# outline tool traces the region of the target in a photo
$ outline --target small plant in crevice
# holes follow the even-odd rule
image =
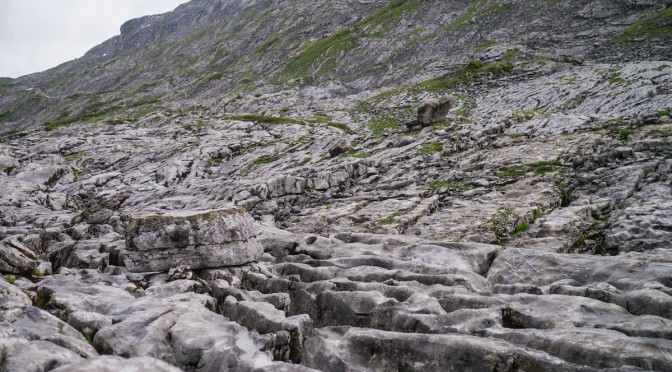
[[[5,278],[9,283],[13,285],[14,284],[16,280],[16,276],[11,274],[9,274],[5,276]]]
[[[509,209],[504,207],[499,207],[497,212],[490,216],[486,222],[490,229],[490,230],[494,235],[496,244],[504,246],[514,231],[516,221],[520,219],[514,212]]]
[[[619,139],[623,141],[627,141],[629,137],[633,130],[630,128],[625,127],[619,129]]]
[[[94,335],[93,331],[89,328],[88,327],[84,329],[82,333],[84,337],[89,344],[93,346],[93,339]]]
[[[513,235],[518,235],[528,231],[530,224],[526,222],[522,222],[518,224],[514,227]]]
[[[556,183],[556,187],[557,187],[560,193],[561,197],[561,207],[565,207],[569,206],[572,200],[572,195],[574,191],[574,187],[570,184],[567,183],[563,181],[561,181]]]

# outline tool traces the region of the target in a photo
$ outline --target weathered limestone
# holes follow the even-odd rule
[[[172,267],[181,265],[196,269],[242,265],[256,260],[261,256],[263,249],[256,239],[251,217],[244,210],[237,208],[203,211],[174,211],[159,215],[132,218],[126,230],[126,250],[121,255],[120,260],[126,268],[133,272],[154,271],[167,271]]]
[[[455,103],[455,98],[451,96],[444,96],[437,99],[428,101],[418,108],[417,123],[424,127],[440,121],[444,120]]]
[[[37,267],[39,263],[34,252],[28,247],[15,238],[8,238],[0,242],[0,272],[4,272],[17,274],[30,273]]]

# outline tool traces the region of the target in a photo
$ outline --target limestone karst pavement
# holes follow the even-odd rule
[[[672,371],[672,8],[667,1],[425,1],[405,0],[341,1],[193,0],[170,13],[131,20],[122,26],[121,35],[94,48],[83,57],[42,73],[0,82],[0,371],[365,371]]]

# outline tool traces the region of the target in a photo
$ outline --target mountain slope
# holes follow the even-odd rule
[[[0,110],[6,126],[40,125],[56,118],[68,118],[70,122],[94,108],[146,100],[163,102],[165,107],[182,101],[185,108],[197,102],[222,112],[240,109],[237,105],[224,104],[241,93],[269,93],[307,85],[323,85],[333,80],[345,84],[340,93],[355,93],[380,87],[406,84],[445,74],[483,55],[483,48],[497,46],[504,51],[526,51],[516,58],[565,58],[605,60],[624,54],[635,56],[646,50],[648,59],[669,59],[669,48],[665,48],[668,33],[662,32],[669,11],[653,5],[642,10],[627,2],[532,2],[496,1],[456,2],[431,1],[313,2],[241,1],[193,1],[170,13],[133,20],[124,24],[120,35],[91,50],[84,57],[41,74],[31,75],[4,86]],[[646,17],[644,31],[634,21]],[[656,37],[639,40],[642,35]]]

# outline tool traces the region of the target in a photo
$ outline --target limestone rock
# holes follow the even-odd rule
[[[450,110],[454,106],[455,98],[451,96],[444,96],[437,99],[428,101],[418,108],[417,123],[424,127],[445,119]]]
[[[144,357],[124,358],[117,356],[106,356],[108,355],[68,364],[52,370],[58,372],[85,372],[94,370],[104,372],[131,371],[146,371],[169,372],[180,372],[182,370],[158,359],[149,357]]]
[[[527,370],[561,371],[572,370],[578,371],[591,369],[565,362],[541,352],[510,345],[497,340],[491,340],[470,336],[458,335],[423,335],[399,333],[344,327],[330,327],[316,332],[306,343],[303,359],[307,365],[327,371],[354,370],[401,370],[416,371],[456,369],[474,371],[520,368]]]
[[[0,242],[0,272],[19,274],[30,273],[37,267],[39,263],[35,254],[32,250],[15,238],[7,238]]]
[[[171,267],[182,265],[195,269],[240,265],[257,260],[264,250],[257,240],[252,224],[252,219],[244,210],[233,208],[232,209],[201,211],[176,211],[154,216],[139,217],[131,220],[126,231],[126,249],[121,258],[124,265],[132,272],[155,271],[168,271]]]

